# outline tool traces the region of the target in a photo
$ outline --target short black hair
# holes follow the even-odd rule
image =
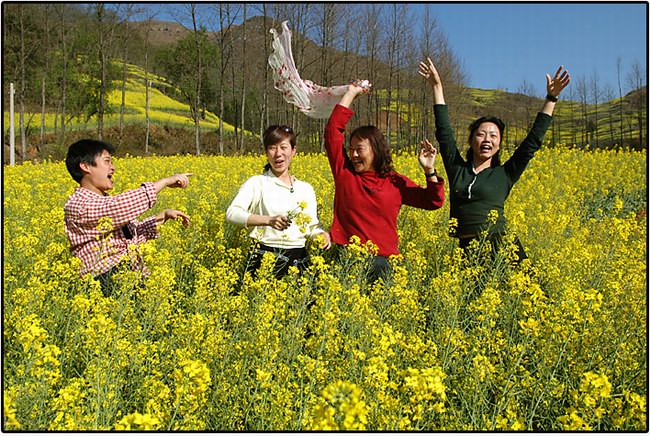
[[[102,141],[90,139],[82,139],[69,146],[66,158],[66,166],[69,173],[76,182],[80,183],[84,175],[84,174],[80,167],[80,163],[85,163],[88,165],[95,166],[95,160],[104,150],[113,155],[116,149],[109,143]]]
[[[503,137],[506,125],[500,118],[492,116],[484,116],[477,119],[469,125],[469,131],[468,142],[470,146],[466,154],[466,160],[470,163],[473,159],[473,152],[471,146],[472,137],[481,124],[488,122],[496,125],[500,133],[500,140],[499,147],[503,141]],[[491,167],[496,167],[500,165],[500,155],[501,147],[495,154],[492,158]]]
[[[296,148],[297,139],[297,134],[295,134],[290,126],[284,125],[270,125],[265,131],[263,135],[263,142],[265,151],[271,146],[279,143],[286,139],[290,142],[292,149]],[[272,168],[270,163],[266,163],[262,172],[266,172]]]

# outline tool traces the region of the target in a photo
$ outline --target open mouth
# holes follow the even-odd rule
[[[480,149],[481,152],[486,151],[490,151],[492,150],[492,146],[490,145],[482,145],[481,144]]]

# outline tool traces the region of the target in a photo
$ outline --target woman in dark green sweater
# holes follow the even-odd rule
[[[476,239],[482,230],[488,229],[494,252],[500,243],[506,221],[504,215],[504,204],[514,183],[518,180],[536,151],[540,148],[544,135],[552,120],[552,114],[559,95],[570,81],[569,73],[560,66],[552,80],[547,73],[547,95],[543,106],[527,136],[508,161],[501,165],[499,154],[505,124],[500,119],[493,117],[482,117],[473,122],[470,127],[469,143],[470,147],[464,160],[459,152],[449,120],[447,107],[444,100],[443,86],[438,73],[430,58],[426,63],[421,61],[419,73],[430,83],[433,92],[436,138],[440,145],[440,152],[449,179],[450,193],[450,215],[459,223],[453,236],[459,238],[459,245],[466,250],[471,240]],[[498,213],[497,223],[488,227],[488,214],[495,209]],[[526,256],[520,242],[516,240],[518,248],[518,261],[523,260]]]

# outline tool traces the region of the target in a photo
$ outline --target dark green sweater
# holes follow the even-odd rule
[[[485,169],[476,175],[472,162],[467,162],[459,152],[449,120],[447,105],[434,105],[436,137],[440,145],[440,151],[449,181],[450,197],[450,216],[458,220],[458,227],[455,236],[462,234],[476,234],[487,228],[487,215],[492,210],[497,210],[499,215],[496,225],[490,228],[490,233],[501,233],[505,227],[504,205],[513,185],[519,178],[536,151],[540,148],[544,135],[552,120],[552,116],[539,112],[528,135],[506,163],[502,165]]]

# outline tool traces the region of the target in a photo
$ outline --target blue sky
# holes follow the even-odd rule
[[[545,73],[553,74],[560,64],[564,65],[575,79],[581,76],[587,79],[596,73],[603,84],[609,83],[617,90],[617,57],[621,56],[623,93],[630,90],[625,83],[625,76],[635,60],[647,68],[648,3],[625,3],[621,2],[601,3],[561,3],[557,2],[539,3],[498,3],[476,2],[472,3],[430,3],[432,12],[469,76],[469,87],[517,91],[524,80],[532,84],[538,97],[545,94]],[[172,4],[161,4],[158,19],[173,20],[171,11],[180,6]],[[409,3],[415,18],[421,15],[422,3]],[[254,8],[248,8],[249,16],[255,13]]]
[[[470,86],[479,88],[516,90],[524,79],[531,83],[541,96],[545,91],[545,73],[553,74],[559,65],[563,64],[575,78],[581,76],[590,77],[595,71],[603,83],[608,82],[617,87],[616,57],[621,56],[623,77],[635,59],[645,68],[647,61],[647,4],[605,3],[530,3],[525,4],[432,4],[431,9],[457,55],[462,61],[470,77]]]

